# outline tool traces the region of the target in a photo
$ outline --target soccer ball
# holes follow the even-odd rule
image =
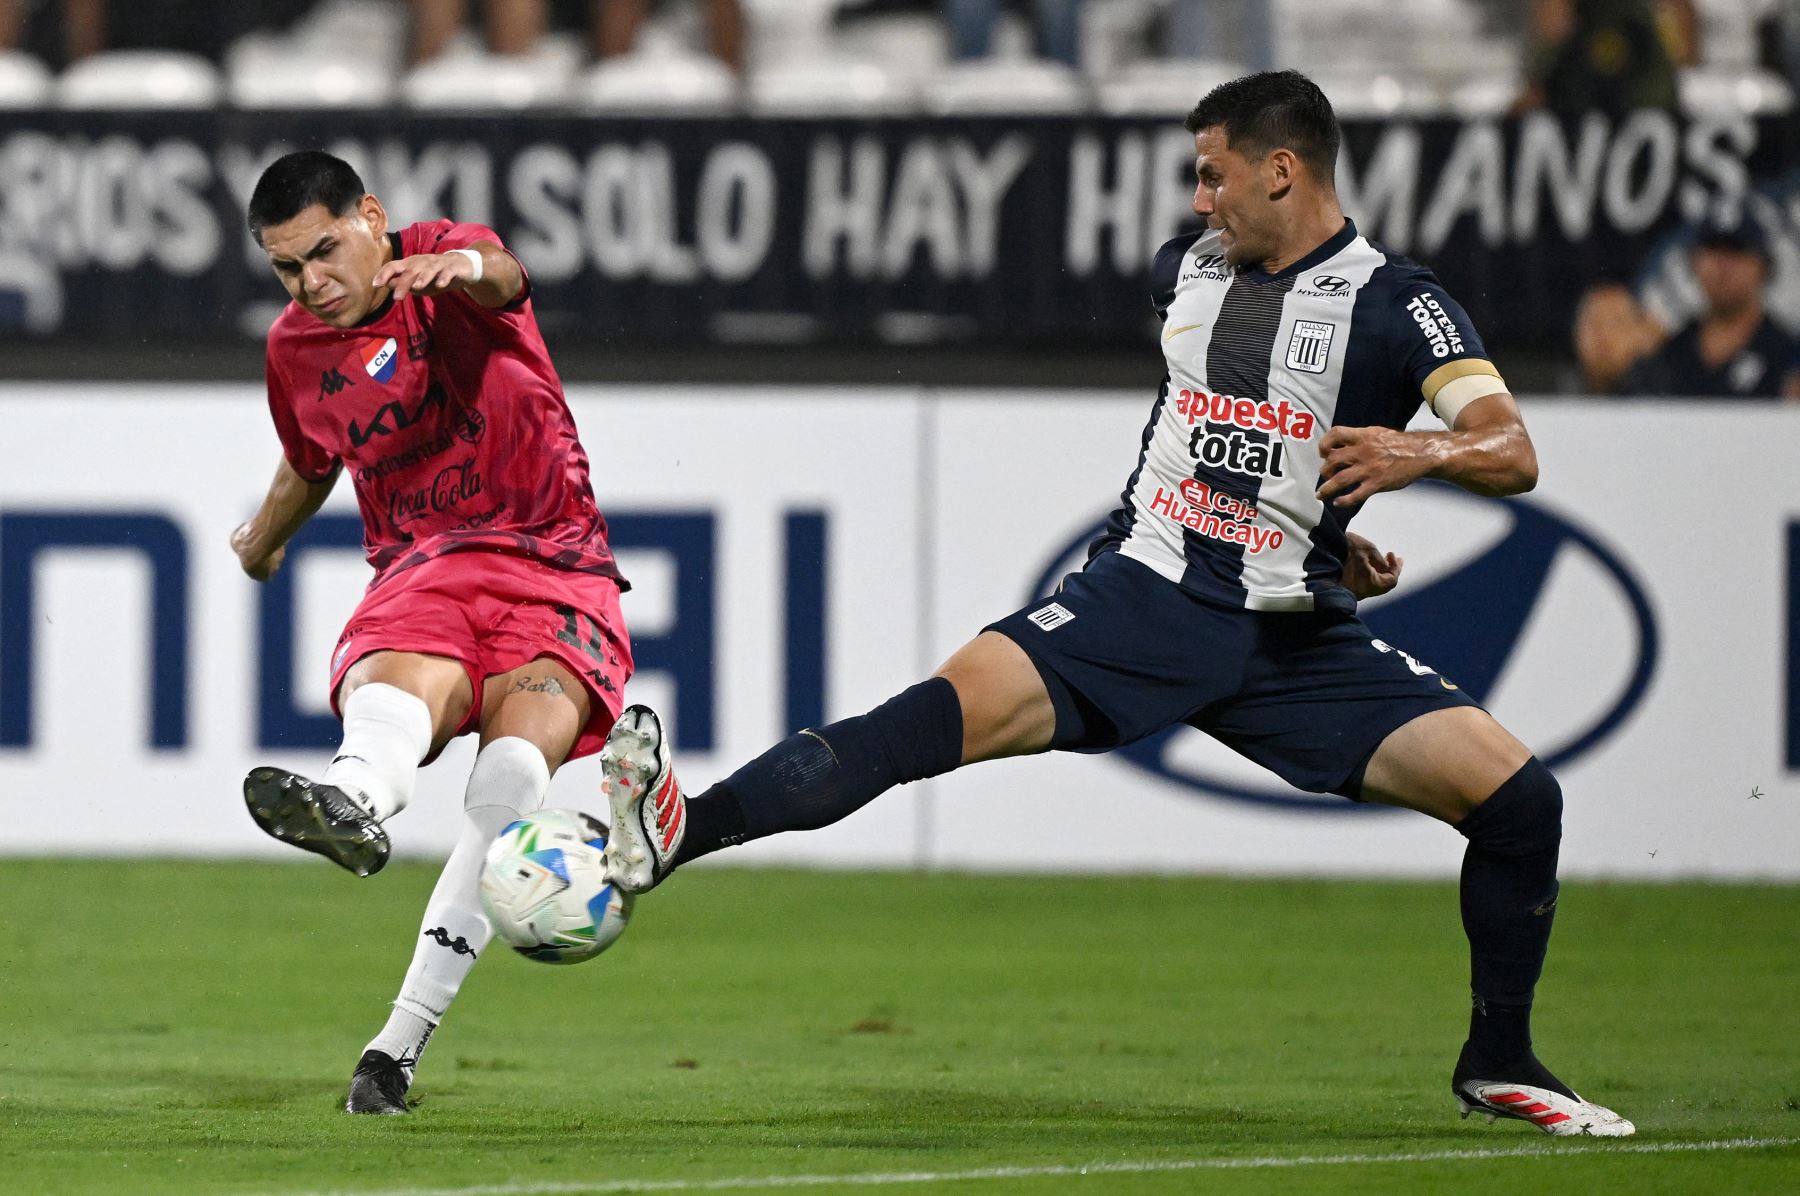
[[[507,825],[487,851],[479,885],[482,903],[495,934],[525,958],[547,963],[570,964],[593,958],[609,947],[625,929],[635,897],[606,882],[602,854],[609,833],[606,825],[587,813],[569,809],[544,809]]]

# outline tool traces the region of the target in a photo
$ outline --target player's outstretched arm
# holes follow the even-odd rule
[[[1380,492],[1398,489],[1424,477],[1440,478],[1479,494],[1501,497],[1533,489],[1539,476],[1535,452],[1512,395],[1500,391],[1475,400],[1463,408],[1450,431],[1397,431],[1384,427],[1335,427],[1321,440],[1321,482],[1316,496],[1341,507],[1358,504]]]
[[[518,296],[524,285],[524,271],[510,253],[492,241],[480,241],[466,248],[439,254],[419,254],[390,261],[378,270],[373,281],[377,288],[390,287],[396,303],[411,295],[433,296],[463,290],[479,305],[489,308],[503,307]]]
[[[336,469],[322,481],[310,482],[300,476],[284,458],[280,461],[268,492],[257,512],[232,532],[231,545],[244,571],[255,580],[266,581],[278,570],[285,555],[285,545],[307,520],[323,505],[342,470]]]

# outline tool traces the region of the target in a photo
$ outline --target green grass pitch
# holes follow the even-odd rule
[[[286,864],[0,860],[0,1192],[23,1193],[545,1193],[732,1190],[955,1193],[1374,1192],[1800,1192],[1800,887],[1566,885],[1538,1018],[1539,1053],[1571,1083],[1636,1120],[1641,1133],[1626,1144],[1553,1140],[1523,1125],[1456,1119],[1446,1076],[1464,1029],[1466,964],[1452,885],[1224,879],[1000,878],[696,869],[641,901],[628,935],[601,960],[567,969],[533,964],[491,947],[426,1057],[410,1118],[352,1118],[338,1111],[349,1070],[396,988],[436,869],[404,864],[362,883],[311,858]]]

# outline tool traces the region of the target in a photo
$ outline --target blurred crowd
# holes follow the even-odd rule
[[[833,115],[990,112],[1179,114],[1210,86],[1250,70],[1296,66],[1317,78],[1346,117],[1500,116],[1534,109],[1619,116],[1643,109],[1764,115],[1793,113],[1800,76],[1800,0],[1036,0],[0,0],[0,107],[153,107],[519,109],[533,106],[669,112],[726,110]],[[1800,398],[1800,347],[1780,321],[1800,319],[1800,299],[1770,304],[1771,286],[1800,286],[1800,258],[1786,263],[1757,221],[1742,217],[1687,230],[1674,267],[1680,303],[1661,302],[1649,273],[1596,285],[1583,298],[1571,333],[1572,389],[1594,394],[1682,394]]]
[[[1581,372],[1579,390],[1593,396],[1691,397],[1800,400],[1800,341],[1770,315],[1768,298],[1773,258],[1766,233],[1753,219],[1710,220],[1698,228],[1687,254],[1687,265],[1699,295],[1698,312],[1681,327],[1670,330],[1624,282],[1603,282],[1588,289],[1577,309],[1573,344]]]
[[[388,55],[399,72],[457,55],[555,63],[619,61],[654,45],[701,49],[739,77],[762,68],[791,70],[808,55],[841,64],[851,58],[905,76],[924,68],[996,58],[1066,66],[1092,83],[1146,60],[1212,65],[1207,76],[1287,65],[1332,78],[1352,106],[1400,111],[1433,105],[1618,112],[1707,102],[1724,92],[1732,102],[1766,107],[1790,105],[1800,56],[1800,0],[1302,0],[0,0],[0,49],[22,51],[54,71],[113,50],[157,50],[190,54],[228,68],[244,39],[297,38],[294,48],[313,52],[327,32],[354,40],[336,49],[360,66]]]

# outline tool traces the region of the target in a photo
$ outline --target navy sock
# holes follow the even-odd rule
[[[1476,1070],[1494,1070],[1531,1059],[1530,1010],[1552,929],[1558,890],[1556,872],[1561,836],[1562,794],[1554,777],[1534,756],[1456,827],[1469,841],[1462,868],[1460,891],[1462,921],[1470,943],[1473,1008],[1465,1061]]]
[[[933,678],[912,687],[864,715],[792,735],[705,792],[687,800],[688,827],[672,867],[728,846],[785,831],[821,828],[842,819],[892,787],[949,772],[961,762],[963,735],[961,707],[953,686],[944,678]]]

